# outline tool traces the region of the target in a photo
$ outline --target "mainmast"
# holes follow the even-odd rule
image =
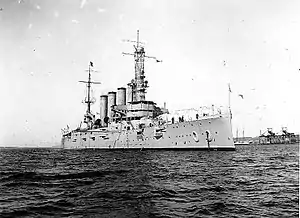
[[[162,62],[155,57],[147,56],[145,54],[145,50],[143,45],[141,45],[145,43],[140,42],[139,35],[139,30],[137,30],[137,39],[136,41],[126,40],[128,41],[136,43],[136,45],[134,45],[134,53],[121,53],[124,55],[130,55],[134,56],[135,66],[135,79],[131,81],[132,82],[128,84],[132,87],[133,97],[133,101],[143,101],[145,100],[145,96],[146,90],[148,87],[148,82],[145,78],[144,65],[145,58],[149,58],[154,59],[158,62]]]
[[[229,116],[230,124],[231,132],[232,134],[232,118],[231,103],[231,98],[230,100],[232,89],[231,91],[230,83],[228,83],[228,102]]]

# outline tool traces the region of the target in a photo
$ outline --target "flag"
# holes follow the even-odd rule
[[[232,92],[230,86],[229,82],[228,85],[229,92]]]
[[[93,67],[93,62],[90,61],[90,66]]]

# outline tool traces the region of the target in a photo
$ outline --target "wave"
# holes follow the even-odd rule
[[[297,146],[281,147],[262,146],[255,149],[250,145],[234,152],[216,152],[212,153],[200,152],[152,151],[139,152],[127,151],[70,151],[17,149],[12,151],[1,150],[0,157],[4,160],[0,166],[0,217],[16,217],[20,216],[35,217],[53,216],[60,217],[68,216],[73,217],[79,216],[96,217],[188,217],[284,217],[299,217],[299,152]]]
[[[129,172],[127,171],[129,170],[105,170],[101,171],[86,171],[77,173],[57,174],[49,174],[34,172],[6,172],[2,172],[0,175],[5,175],[5,177],[1,178],[0,181],[4,181],[15,180],[13,181],[24,180],[38,181],[47,180],[64,180],[73,179],[88,178],[92,178],[103,177],[109,175],[116,175]]]

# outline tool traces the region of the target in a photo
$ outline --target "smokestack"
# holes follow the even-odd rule
[[[127,90],[127,97],[126,101],[127,99],[126,103],[128,104],[128,103],[133,101],[133,98],[132,87],[129,83],[128,85]]]
[[[100,98],[100,117],[102,126],[106,125],[104,123],[104,118],[108,116],[108,96],[106,95],[101,95]]]
[[[108,92],[108,117],[111,118],[114,116],[114,112],[110,109],[112,109],[112,106],[116,105],[116,92],[115,92],[111,91],[113,92]]]
[[[126,103],[126,88],[122,87],[121,87],[117,89],[117,105],[125,105]]]

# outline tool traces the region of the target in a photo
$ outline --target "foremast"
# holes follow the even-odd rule
[[[91,84],[102,84],[99,82],[95,82],[91,80],[91,72],[97,72],[91,68],[93,68],[93,62],[90,61],[89,67],[88,70],[86,70],[88,73],[88,81],[79,81],[79,82],[87,84],[87,95],[84,100],[83,103],[87,104],[87,108],[86,112],[84,116],[84,123],[86,123],[88,129],[91,129],[93,124],[95,121],[95,115],[92,114],[91,109],[91,104],[95,103],[95,98],[92,98],[91,93]]]

